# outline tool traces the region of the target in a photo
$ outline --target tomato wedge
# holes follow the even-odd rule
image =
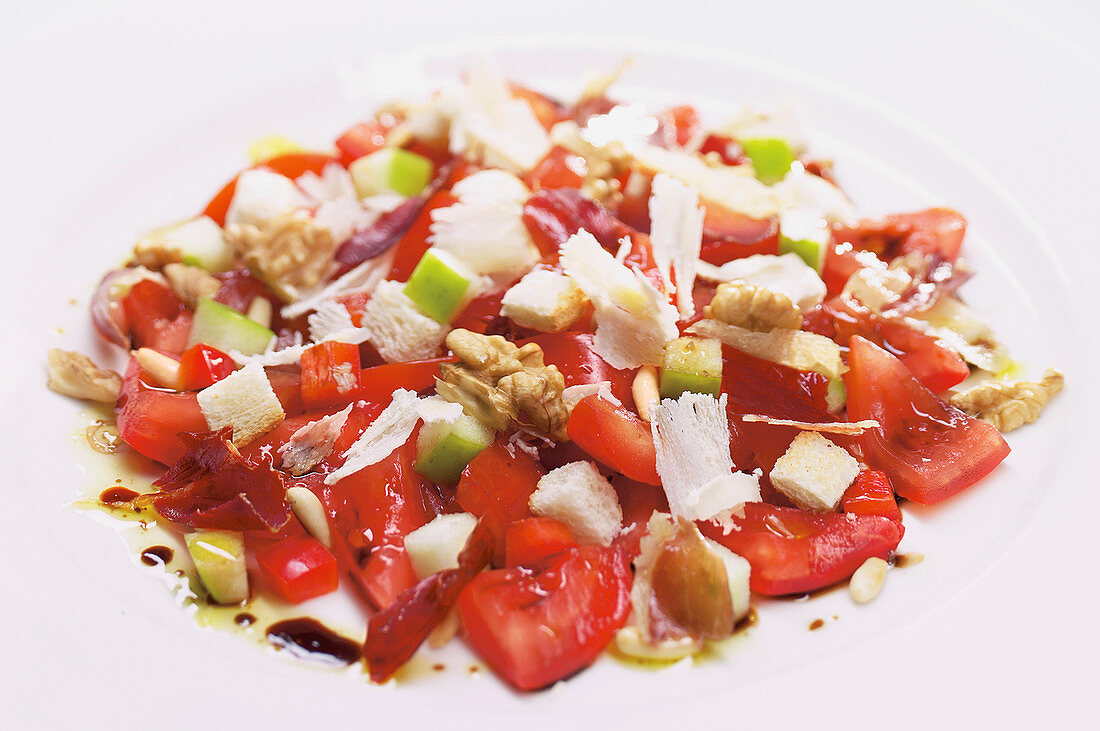
[[[844,377],[848,393],[848,416],[852,420],[876,419],[883,427],[865,431],[859,440],[866,461],[889,476],[897,494],[922,504],[937,503],[970,486],[992,471],[1010,453],[1010,448],[994,426],[970,417],[940,399],[917,380],[900,360],[864,338],[856,336],[850,341],[849,370]]]
[[[746,503],[743,518],[733,518],[738,527],[727,533],[713,523],[699,523],[700,530],[707,536],[747,559],[751,565],[750,586],[753,592],[771,596],[806,593],[845,580],[867,559],[873,557],[885,558],[900,542],[905,530],[900,523],[878,516],[820,513],[762,503]]]
[[[194,393],[177,393],[149,386],[154,380],[140,368],[135,359],[131,359],[124,378],[117,410],[117,422],[120,438],[138,453],[165,464],[172,464],[188,450],[177,435],[186,432],[203,432],[209,430]]]
[[[861,470],[842,498],[843,513],[867,515],[877,515],[899,521],[903,518],[896,501],[892,484],[885,474],[877,470]]]
[[[568,436],[582,449],[599,462],[620,472],[628,478],[653,485],[661,485],[656,468],[656,453],[650,425],[625,408],[616,406],[598,395],[593,395],[579,401],[574,408],[567,425]]]
[[[465,469],[456,489],[456,500],[462,509],[480,517],[483,523],[493,536],[495,545],[494,564],[504,565],[506,527],[513,521],[532,516],[527,502],[544,473],[540,464],[526,454],[517,450],[511,454],[500,439],[473,459]]]
[[[532,567],[546,559],[578,545],[576,538],[565,524],[553,518],[541,517],[532,517],[515,521],[507,526],[505,537],[505,563],[507,567],[524,566]]]
[[[586,546],[569,550],[540,571],[523,568],[500,569],[480,574],[467,588],[459,599],[458,608],[471,645],[499,676],[520,690],[533,690],[545,687],[586,667],[592,663],[626,621],[629,614],[632,578],[627,559],[621,551],[612,547]]]

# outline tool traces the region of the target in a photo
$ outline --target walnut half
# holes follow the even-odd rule
[[[118,399],[123,381],[120,375],[112,371],[100,368],[88,357],[78,352],[66,351],[54,348],[48,351],[47,360],[49,378],[47,384],[49,388],[59,393],[77,398],[104,403],[115,403]]]
[[[952,405],[970,415],[991,423],[1001,432],[1007,432],[1036,420],[1049,399],[1064,387],[1064,375],[1049,368],[1038,383],[1026,381],[1008,382],[986,382],[954,395],[949,399]]]
[[[286,213],[257,226],[250,224],[232,224],[225,229],[225,240],[239,255],[252,274],[269,286],[285,302],[298,301],[302,291],[317,285],[328,271],[338,244],[327,227],[318,225],[310,216],[297,213]]]
[[[544,365],[542,349],[534,342],[519,347],[500,336],[486,336],[463,329],[456,329],[447,334],[446,343],[461,363],[441,365],[441,378],[437,383],[437,391],[443,398],[462,405],[466,412],[488,426],[501,431],[514,421],[552,439],[561,441],[567,439],[565,428],[570,412],[562,398],[564,378],[554,365]]]
[[[776,328],[791,329],[800,329],[802,324],[802,313],[786,294],[766,288],[744,282],[737,281],[719,284],[711,303],[704,308],[706,316],[728,324],[759,332],[767,332]]]

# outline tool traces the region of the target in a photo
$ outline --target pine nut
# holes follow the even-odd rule
[[[161,385],[169,388],[178,389],[180,364],[174,359],[155,350],[148,348],[140,348],[132,354],[139,366],[153,377]]]
[[[438,649],[443,646],[456,636],[461,627],[461,623],[457,610],[453,608],[445,617],[440,624],[433,629],[428,636],[427,641],[430,647]]]
[[[652,405],[660,401],[657,370],[654,366],[646,365],[639,369],[632,384],[632,393],[639,416],[648,423],[651,419],[650,411]]]
[[[250,319],[265,327],[270,328],[273,315],[273,309],[270,301],[265,297],[258,296],[254,297],[247,310],[246,316]]]
[[[307,488],[296,486],[287,489],[287,497],[295,515],[309,533],[327,547],[331,547],[331,537],[328,519],[320,499],[311,491]]]
[[[869,602],[877,596],[882,588],[888,567],[887,562],[880,558],[874,557],[866,560],[852,575],[849,585],[849,591],[854,601],[861,604]]]

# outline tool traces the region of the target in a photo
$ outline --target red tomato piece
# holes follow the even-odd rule
[[[540,124],[548,131],[557,123],[568,118],[568,113],[564,106],[559,102],[546,95],[515,83],[509,83],[508,86],[513,97],[524,101],[530,106]]]
[[[554,146],[533,169],[523,175],[523,182],[532,190],[555,188],[580,188],[583,183],[586,167],[584,159],[559,146]]]
[[[882,218],[865,220],[852,227],[838,227],[834,229],[834,238],[838,243],[849,242],[854,249],[874,252],[887,262],[897,256],[912,252],[936,254],[951,262],[956,261],[966,232],[967,220],[956,211],[945,208],[933,208],[916,212],[889,215]]]
[[[873,557],[886,558],[902,539],[904,529],[900,523],[878,516],[820,513],[762,503],[746,503],[743,518],[732,518],[738,527],[727,533],[713,523],[699,523],[700,531],[751,562],[750,587],[756,593],[772,596],[804,593],[828,586],[848,578],[867,559]]]
[[[387,134],[397,121],[388,117],[386,120],[376,119],[367,120],[356,124],[349,128],[335,140],[335,145],[340,151],[340,162],[345,166],[358,159],[381,149],[385,146]]]
[[[687,145],[698,133],[701,127],[700,119],[698,113],[692,105],[680,105],[663,111],[657,114],[658,129],[653,136],[655,144],[668,148],[681,148]]]
[[[430,234],[431,212],[438,208],[448,207],[457,202],[457,198],[447,191],[438,191],[430,197],[411,226],[407,229],[394,248],[394,260],[392,268],[387,278],[394,281],[407,281],[414,268],[429,247],[428,238]]]
[[[867,515],[876,515],[899,521],[903,518],[896,501],[892,485],[888,477],[882,472],[875,470],[861,470],[842,498],[842,508],[844,513]]]
[[[456,500],[463,510],[479,516],[492,535],[496,546],[494,560],[497,565],[502,565],[505,559],[505,537],[507,525],[513,521],[532,516],[527,502],[545,472],[537,462],[525,453],[517,450],[512,454],[506,449],[502,440],[498,439],[495,443],[477,455],[464,470],[456,489]]]
[[[827,247],[823,264],[822,277],[826,285],[828,296],[835,297],[841,293],[846,283],[855,272],[866,266],[886,269],[886,263],[880,259],[874,252],[856,249],[850,242],[841,241]]]
[[[779,236],[778,221],[774,218],[755,219],[708,201],[705,206],[704,230],[700,258],[708,263],[719,265],[729,261],[757,254],[779,254]]]
[[[566,332],[541,334],[523,341],[517,344],[536,343],[543,349],[544,363],[555,365],[562,374],[566,387],[582,384],[591,384],[605,381],[609,382],[612,393],[629,408],[633,408],[634,403],[631,389],[635,371],[614,369],[594,351],[592,333]]]
[[[352,576],[358,580],[362,592],[371,603],[380,610],[390,606],[401,594],[416,585],[417,577],[407,553],[403,546],[391,545],[381,545],[372,550],[365,560],[360,570]]]
[[[531,517],[511,522],[505,532],[505,565],[509,567],[522,566],[534,567],[545,559],[577,546],[577,541],[568,527],[560,521],[544,517]]]
[[[430,359],[386,364],[363,369],[361,375],[361,388],[359,398],[373,404],[385,407],[391,402],[394,391],[401,388],[419,392],[434,387],[436,378],[440,375],[440,367],[441,363],[456,362],[454,357]]]
[[[236,364],[227,354],[213,347],[201,343],[195,345],[183,352],[180,358],[179,387],[180,391],[193,391],[202,389],[228,376],[236,370]]]
[[[743,164],[746,160],[743,149],[739,143],[731,137],[711,133],[706,136],[700,148],[700,153],[704,155],[711,152],[717,153],[721,158],[724,164],[731,166]]]
[[[297,416],[305,410],[303,404],[301,394],[301,377],[296,368],[285,366],[278,366],[265,368],[266,375],[287,417]]]
[[[1010,453],[1010,448],[996,428],[988,423],[972,418],[941,400],[910,373],[903,362],[866,339],[856,336],[850,342],[849,370],[844,377],[848,394],[848,416],[852,420],[876,419],[883,427],[865,431],[858,439],[867,463],[888,475],[898,495],[923,504],[939,502],[973,484],[992,471]]]
[[[189,335],[191,318],[180,298],[167,287],[149,279],[144,279],[134,284],[121,301],[129,325],[131,338],[134,348],[148,347],[173,353],[180,353],[186,345],[186,341]]]
[[[617,249],[619,240],[626,232],[621,225],[602,205],[583,196],[577,189],[562,188],[558,189],[542,189],[532,194],[524,206],[523,220],[536,246],[542,255],[544,263],[553,264],[558,260],[558,248],[582,227],[593,235],[603,247],[613,252]]]
[[[149,386],[154,380],[139,367],[135,359],[131,358],[124,380],[116,412],[120,438],[138,453],[165,464],[171,464],[180,458],[188,449],[177,436],[182,433],[207,432],[208,427],[200,409],[195,393],[177,393]]]
[[[256,552],[255,557],[265,583],[271,587],[279,597],[293,604],[330,593],[337,589],[339,581],[337,562],[333,554],[315,538],[308,536],[301,536],[287,539],[264,548]]]
[[[588,546],[569,550],[542,570],[512,568],[483,572],[468,586],[459,599],[458,608],[470,644],[501,678],[520,690],[533,690],[545,687],[578,671],[592,663],[626,621],[629,615],[632,578],[626,557],[618,549],[599,546]]]
[[[349,403],[360,396],[362,371],[360,367],[359,348],[354,344],[330,341],[317,344],[305,350],[301,358],[301,391],[303,404],[306,409]]]
[[[669,512],[667,497],[661,487],[631,480],[621,475],[614,475],[609,479],[616,491],[623,513],[624,530],[616,540],[615,544],[621,546],[629,558],[634,559],[640,552],[640,540],[647,532],[648,521],[655,511]]]
[[[656,470],[654,442],[650,425],[625,408],[616,406],[598,395],[593,395],[581,400],[574,408],[567,425],[568,436],[580,447],[596,460],[634,480],[654,485],[662,484]]]

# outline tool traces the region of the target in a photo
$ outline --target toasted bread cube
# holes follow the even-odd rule
[[[530,272],[508,290],[502,300],[501,313],[519,325],[544,332],[560,332],[570,326],[582,315],[588,300],[571,278],[563,274],[547,270],[535,270]]]
[[[776,463],[770,474],[771,483],[798,506],[804,509],[819,511],[833,511],[860,470],[859,463],[844,449],[816,432],[802,432],[794,439],[786,452]]]
[[[257,363],[252,363],[199,392],[197,398],[202,413],[210,429],[215,431],[232,426],[233,434],[232,440],[235,445],[242,445],[269,431],[285,419],[285,413],[262,366]]]
[[[469,513],[441,514],[425,525],[413,531],[406,536],[404,545],[417,575],[420,579],[437,572],[458,567],[458,558],[477,523],[477,517]]]
[[[554,469],[540,479],[536,490],[529,499],[529,507],[536,516],[553,518],[565,523],[580,543],[608,545],[621,531],[623,516],[616,492],[591,461],[578,461]]]
[[[369,339],[386,362],[398,362],[430,358],[437,355],[449,328],[437,322],[420,311],[415,304],[404,292],[402,283],[387,280],[379,283],[365,307],[362,319],[363,326],[369,333]]]

